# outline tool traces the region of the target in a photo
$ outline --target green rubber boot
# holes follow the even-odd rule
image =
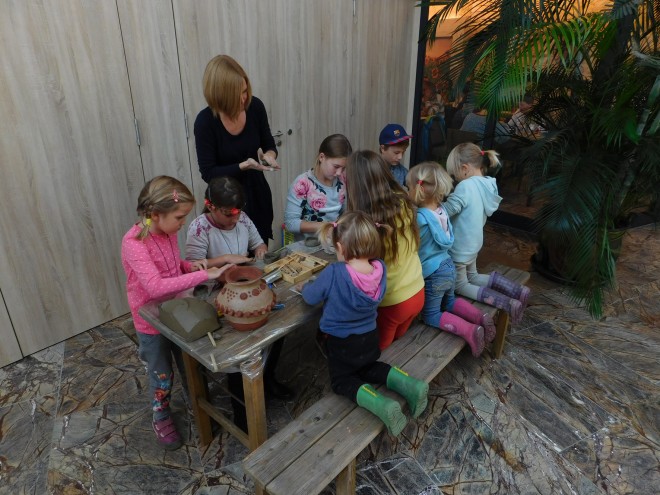
[[[407,401],[410,408],[412,417],[417,418],[426,408],[428,401],[428,393],[429,387],[427,383],[412,377],[398,367],[393,366],[388,374],[386,384],[388,389],[392,390],[403,396]]]
[[[407,418],[402,412],[399,403],[380,394],[370,385],[364,384],[358,390],[356,398],[358,405],[368,410],[381,419],[391,435],[398,436],[404,428],[407,423]]]

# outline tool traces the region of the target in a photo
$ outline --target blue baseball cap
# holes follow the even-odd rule
[[[413,136],[408,134],[402,126],[398,124],[387,124],[380,133],[379,138],[379,145],[393,145],[405,141],[410,140]]]

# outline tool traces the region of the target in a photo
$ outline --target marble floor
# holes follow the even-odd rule
[[[618,265],[618,290],[608,295],[604,317],[596,321],[571,301],[564,289],[532,273],[533,298],[522,323],[512,328],[502,358],[495,360],[487,353],[475,360],[466,349],[431,383],[429,408],[417,421],[411,422],[396,440],[383,433],[358,457],[358,494],[654,494],[660,492],[660,331],[660,228],[642,227],[627,235]],[[144,397],[145,371],[137,357],[131,321],[124,316],[0,369],[0,494],[248,494],[254,491],[240,464],[247,449],[219,429],[211,445],[201,450],[180,386],[175,391],[174,409],[186,445],[174,452],[159,450],[150,427],[150,414]],[[308,328],[286,339],[279,378],[300,392],[295,402],[268,402],[269,432],[275,431],[329,390],[326,366],[314,343],[314,332]],[[478,262],[498,261],[527,270],[535,242],[524,234],[487,226],[486,245]],[[227,408],[228,399],[217,384],[211,384],[218,404]]]

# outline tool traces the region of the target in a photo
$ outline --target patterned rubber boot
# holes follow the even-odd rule
[[[456,298],[453,307],[450,312],[470,322],[481,325],[484,329],[484,336],[487,344],[493,341],[496,335],[496,327],[492,318],[488,313],[483,313],[476,307],[466,300],[461,298]]]
[[[440,320],[440,328],[443,330],[461,337],[469,344],[473,357],[479,357],[483,351],[485,346],[484,333],[484,329],[479,325],[467,321],[457,316],[446,311],[442,313]]]
[[[478,294],[478,300],[487,304],[503,310],[509,313],[513,322],[518,323],[522,319],[523,309],[522,303],[517,299],[513,298],[489,288],[485,287],[480,287]]]
[[[521,312],[526,308],[531,291],[530,291],[529,287],[519,284],[509,279],[497,272],[491,272],[489,281],[487,287],[508,296],[516,299],[520,301],[522,305]]]
[[[388,374],[386,383],[387,388],[396,392],[405,398],[410,408],[411,414],[413,418],[417,418],[426,408],[428,401],[428,393],[429,387],[427,383],[410,376],[405,372],[399,368],[393,366]]]
[[[394,436],[398,436],[404,428],[407,423],[407,417],[402,413],[399,403],[380,394],[370,385],[364,384],[358,390],[356,397],[356,401],[358,405],[366,409],[381,419],[387,428],[389,433]]]

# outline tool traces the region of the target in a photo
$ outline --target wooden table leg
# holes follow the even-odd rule
[[[356,459],[353,459],[339,474],[336,479],[336,495],[354,495],[356,491]]]
[[[202,375],[199,368],[199,364],[194,358],[184,351],[182,351],[182,355],[188,384],[189,392],[196,424],[199,434],[201,447],[208,445],[212,439],[212,429],[210,416],[200,406],[199,401],[200,399],[208,400],[208,396]]]
[[[240,366],[243,382],[250,452],[256,450],[259,446],[265,442],[267,438],[266,423],[266,414],[263,379],[263,361],[260,355],[243,362]]]
[[[497,317],[496,332],[496,336],[492,346],[492,351],[495,358],[499,358],[502,354],[506,336],[507,335],[510,323],[510,318],[508,313],[499,309]]]

